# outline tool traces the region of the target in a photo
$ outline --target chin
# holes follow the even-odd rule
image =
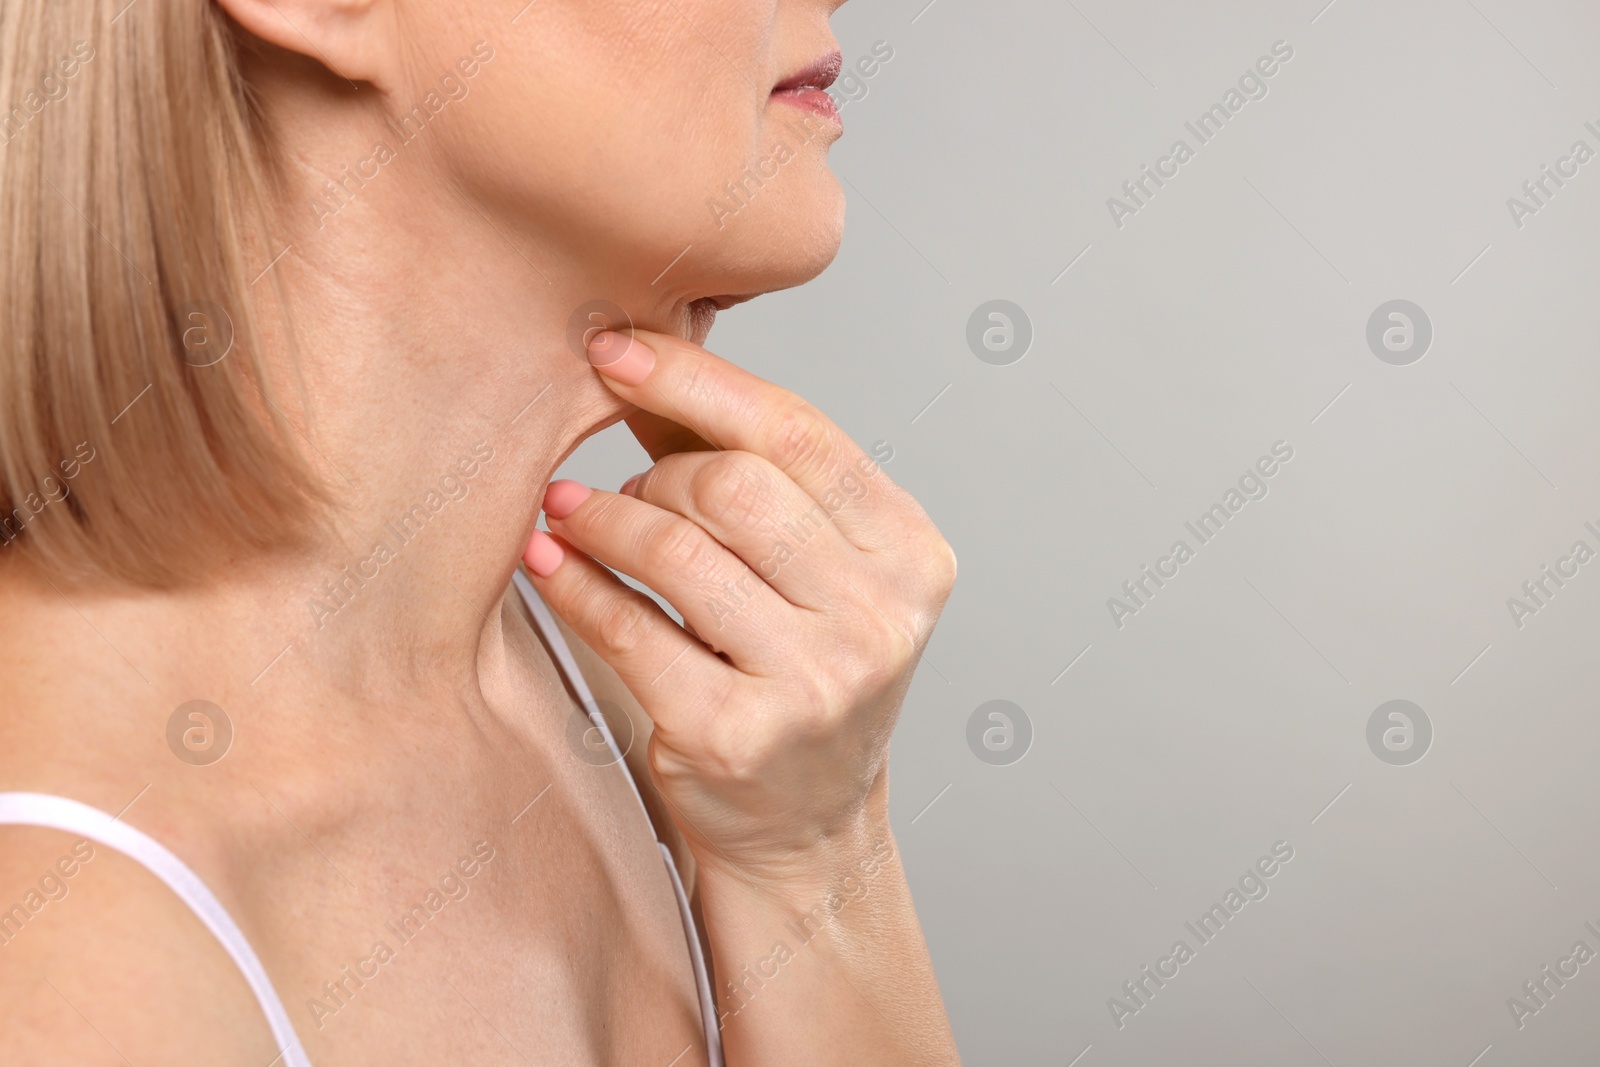
[[[824,170],[819,181],[811,193],[786,222],[785,233],[774,240],[774,253],[786,261],[783,265],[788,274],[787,284],[775,288],[783,288],[802,284],[821,274],[835,259],[842,243],[846,211],[846,199],[842,188],[831,172]]]
[[[743,299],[804,284],[821,274],[835,259],[842,243],[845,204],[843,193],[829,177],[829,188],[799,201],[789,201],[770,205],[781,210],[763,217],[745,220],[748,224],[718,251],[720,262],[704,273],[708,275],[702,293],[709,297],[735,296]]]
[[[790,187],[791,196],[770,195],[755,201],[711,244],[702,233],[702,246],[716,253],[703,262],[686,299],[682,297],[673,316],[677,334],[702,345],[718,312],[768,293],[796,287],[817,278],[834,260],[841,246],[846,202],[840,185],[824,167],[816,182]]]
[[[684,307],[684,324],[680,335],[703,347],[718,312],[746,302],[764,294],[798,286],[816,277],[829,265],[837,253],[840,241],[835,237],[830,241],[819,244],[812,255],[803,262],[794,262],[775,266],[773,271],[759,277],[752,276],[739,283],[742,291],[705,296],[689,301]]]

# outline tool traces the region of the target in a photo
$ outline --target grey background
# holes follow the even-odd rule
[[[848,62],[886,40],[895,55],[843,109],[847,132],[831,156],[850,201],[839,259],[816,283],[723,314],[709,347],[815,401],[861,443],[890,442],[888,474],[922,500],[960,556],[960,578],[906,704],[891,763],[894,824],[961,1049],[968,1064],[1517,1065],[1594,1063],[1600,1043],[1600,961],[1587,965],[1519,1031],[1505,1002],[1600,924],[1596,691],[1600,561],[1589,564],[1519,630],[1505,601],[1600,522],[1595,301],[1600,160],[1592,161],[1519,230],[1505,201],[1600,123],[1600,10],[1578,0],[1202,2],[883,0],[847,5],[833,20]],[[1105,202],[1158,155],[1279,39],[1296,52],[1255,100],[1119,230]],[[1277,440],[1296,450],[1269,486],[1120,630],[1105,602],[1158,557]],[[1254,901],[1119,1030],[1106,1001],[1172,945],[1277,840],[1296,852]],[[1010,367],[981,362],[965,344],[967,317],[989,299],[1014,300],[1032,319],[1033,348]],[[1409,367],[1382,363],[1365,344],[1368,315],[1391,299],[1414,300],[1432,318],[1433,347]],[[1368,716],[1395,697],[1417,702],[1433,722],[1432,750],[1411,766],[1386,765],[1366,745]],[[993,699],[1013,700],[1032,721],[1031,751],[1009,767],[985,764],[967,747],[968,716]],[[621,426],[582,447],[562,473],[610,488],[649,462]]]

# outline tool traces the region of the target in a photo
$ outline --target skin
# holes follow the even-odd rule
[[[400,0],[218,0],[259,46],[242,60],[281,165],[274,234],[259,242],[295,318],[294,355],[263,285],[266,355],[311,455],[340,498],[328,531],[302,552],[244,560],[203,587],[165,593],[60,587],[16,557],[0,558],[0,788],[65,794],[121,816],[180,854],[221,899],[261,956],[314,1063],[705,1064],[689,954],[664,866],[620,770],[573,758],[581,716],[508,585],[544,504],[560,566],[537,578],[596,694],[633,720],[629,763],[694,895],[717,981],[729,1065],[959,1063],[888,823],[888,741],[918,657],[955,580],[955,556],[921,508],[812,405],[702,349],[713,308],[814,277],[837,251],[844,202],[825,160],[838,129],[770,96],[772,86],[836,48],[825,23],[837,0],[595,0],[582,4]],[[0,951],[0,1062],[269,1064],[277,1052],[254,998],[214,938],[151,874],[102,847]],[[349,199],[331,200],[322,184],[396,136],[382,121],[407,111],[482,40],[494,50],[453,100]],[[656,463],[626,494],[549,485],[552,473],[584,438],[623,419]],[[566,343],[573,310],[601,298],[625,308],[655,365],[631,382],[599,373]],[[385,528],[452,475],[464,487],[336,613],[310,608]],[[74,844],[55,830],[0,828],[0,908],[22,899]],[[223,707],[235,734],[225,758],[204,767],[176,760],[165,738],[175,707],[199,697]],[[792,150],[780,172],[721,225],[705,202],[785,139]],[[775,529],[824,501],[830,520],[781,568],[763,564]],[[386,928],[440,887],[449,900],[403,945]],[[653,587],[686,616],[686,630],[600,565]],[[348,966],[370,976],[340,1001],[322,991]],[[705,607],[730,586],[748,594],[731,617]],[[394,959],[363,965],[381,938]]]

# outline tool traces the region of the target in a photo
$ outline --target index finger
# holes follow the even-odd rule
[[[920,509],[847,434],[804,398],[739,367],[684,339],[637,329],[632,336],[608,331],[595,335],[588,356],[611,388],[631,403],[688,428],[717,449],[745,451],[763,457],[786,474],[826,512],[846,539],[863,549],[876,551],[893,547],[902,539],[885,519],[895,515],[920,516]]]
[[[627,415],[624,421],[637,441],[649,455],[653,462],[658,462],[667,455],[695,451],[716,451],[716,447],[705,440],[691,428],[647,410],[640,408]]]

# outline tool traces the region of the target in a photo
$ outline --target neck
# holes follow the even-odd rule
[[[567,341],[573,311],[599,296],[628,308],[638,326],[684,334],[691,328],[688,301],[655,290],[646,270],[593,262],[566,250],[560,233],[542,234],[469,201],[461,190],[423,189],[428,171],[421,156],[397,159],[332,218],[306,207],[315,174],[338,174],[338,147],[299,155],[303,195],[283,207],[285,238],[265,258],[290,245],[255,287],[277,291],[293,313],[293,351],[266,305],[261,314],[268,365],[279,369],[280,403],[303,435],[303,449],[337,498],[329,533],[305,552],[242,561],[225,579],[199,590],[165,595],[105,590],[59,591],[47,584],[7,581],[0,597],[30,601],[0,612],[0,644],[14,664],[41,650],[50,662],[72,659],[83,669],[56,673],[89,688],[116,680],[167,708],[198,695],[228,694],[287,719],[299,709],[322,714],[355,695],[396,708],[424,709],[501,688],[506,661],[498,609],[554,471],[584,439],[630,412]]]

